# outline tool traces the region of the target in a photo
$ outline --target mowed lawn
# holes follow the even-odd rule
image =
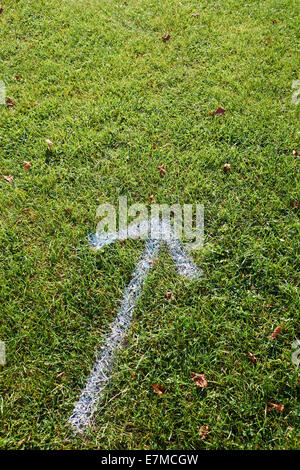
[[[0,368],[1,449],[296,449],[297,442],[297,382],[299,370],[292,361],[292,343],[299,337],[299,187],[296,182],[299,165],[299,105],[292,103],[293,81],[299,79],[299,3],[291,0],[248,1],[144,0],[1,0],[0,80],[5,83],[8,103],[0,107],[0,340],[6,342],[6,364]],[[100,203],[117,204],[120,195],[128,196],[128,204],[137,203],[165,203],[200,203],[205,205],[205,243],[203,249],[191,255],[204,274],[200,281],[185,281],[176,274],[167,252],[162,252],[148,279],[135,312],[134,321],[115,365],[113,377],[87,435],[75,437],[67,422],[112,320],[143,248],[143,243],[128,240],[93,254],[85,238],[97,227],[96,209]],[[209,384],[204,390],[196,388],[190,372],[204,373]],[[165,386],[166,392],[161,398],[153,391],[152,384]],[[283,328],[274,341],[269,337],[276,327]],[[219,107],[226,109],[225,115],[209,115]],[[267,402],[285,406],[276,412]],[[163,177],[156,168],[163,164],[167,172]],[[203,426],[211,428],[206,437],[200,434]],[[249,358],[248,351],[257,357],[256,365]],[[174,301],[166,298],[167,291],[173,291]],[[230,173],[223,170],[224,163],[230,163]],[[53,142],[49,151],[45,139]]]

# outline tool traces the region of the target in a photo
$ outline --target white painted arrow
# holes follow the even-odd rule
[[[128,229],[113,233],[109,233],[102,235],[96,234],[91,241],[93,250],[97,250],[117,240],[121,240],[128,237],[135,238],[148,232],[150,223],[151,233],[147,240],[144,251],[138,262],[132,278],[124,293],[121,305],[116,317],[110,328],[110,332],[98,354],[89,377],[78,401],[75,406],[69,421],[76,433],[83,433],[87,428],[91,419],[97,408],[97,404],[110,378],[116,352],[123,340],[132,320],[135,305],[149,271],[153,265],[152,261],[158,253],[162,243],[166,243],[179,275],[192,279],[196,279],[202,275],[202,271],[198,269],[190,257],[186,254],[180,241],[174,232],[168,221],[151,219],[139,224],[131,225]]]

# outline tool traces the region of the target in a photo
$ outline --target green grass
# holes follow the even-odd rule
[[[13,175],[12,184],[0,177],[0,339],[7,344],[7,364],[0,368],[0,448],[81,449],[291,449],[297,447],[297,369],[291,361],[291,344],[299,335],[298,266],[299,230],[297,209],[291,202],[300,198],[296,180],[300,158],[292,154],[299,146],[299,107],[291,102],[293,80],[298,79],[299,5],[293,0],[238,1],[111,0],[3,0],[0,18],[1,76],[15,107],[0,106],[0,175]],[[117,360],[114,376],[89,433],[83,438],[73,436],[67,422],[109,325],[116,314],[123,290],[129,280],[144,244],[132,241],[114,245],[95,255],[86,244],[86,236],[96,228],[96,206],[105,202],[116,204],[120,195],[128,195],[128,203],[149,203],[149,193],[156,203],[203,203],[205,207],[205,246],[192,256],[206,275],[198,282],[186,282],[177,276],[167,255],[162,257],[151,273],[135,313],[135,320]],[[205,373],[210,386],[203,391],[196,390],[189,373]],[[285,404],[283,413],[266,413],[267,401]],[[152,391],[152,383],[164,385],[167,392],[161,399]],[[202,441],[197,430],[204,425],[212,427],[206,439]],[[276,326],[282,326],[282,332],[274,342],[268,338]],[[227,110],[224,116],[209,116],[219,105]],[[168,174],[161,178],[156,167],[164,163]],[[248,350],[259,358],[256,366],[248,360]],[[175,293],[174,303],[164,296],[169,289]],[[45,137],[54,142],[50,152],[46,150]],[[224,174],[223,164],[231,163],[231,174]],[[31,170],[24,170],[23,160],[32,162]],[[160,37],[168,32],[172,38],[165,43]]]

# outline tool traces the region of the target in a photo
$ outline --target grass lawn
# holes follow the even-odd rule
[[[14,106],[0,105],[0,340],[6,343],[7,363],[0,367],[0,448],[7,449],[297,449],[297,387],[298,369],[291,361],[292,343],[299,335],[298,269],[299,265],[299,187],[297,181],[299,138],[299,107],[292,102],[292,82],[298,79],[299,11],[297,0],[205,1],[179,0],[2,0],[0,19],[1,79]],[[205,274],[200,281],[185,281],[176,274],[169,256],[163,253],[151,272],[136,309],[134,322],[116,362],[113,378],[87,435],[74,436],[67,422],[108,329],[143,248],[143,243],[128,240],[93,254],[85,238],[97,227],[96,208],[102,203],[117,204],[119,195],[128,195],[128,203],[149,203],[150,193],[155,203],[202,203],[205,207],[205,243],[203,249],[191,255]],[[199,391],[191,379],[191,372],[204,373],[209,386]],[[167,391],[161,398],[152,390],[152,384],[164,385]],[[284,410],[267,412],[268,402],[284,405]],[[204,440],[198,432],[203,425],[211,428]],[[269,334],[280,325],[282,332],[272,341]],[[210,116],[219,106],[226,110],[226,114]],[[167,173],[162,177],[156,168],[163,163]],[[257,357],[256,365],[249,360],[248,350]],[[224,163],[231,163],[231,173],[223,172]],[[166,291],[173,291],[175,300],[166,299]],[[48,151],[45,138],[54,142]],[[31,162],[27,171],[23,161]]]

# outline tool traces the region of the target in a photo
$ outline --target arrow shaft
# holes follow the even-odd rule
[[[132,279],[125,290],[121,306],[116,317],[111,327],[110,333],[106,339],[93,366],[92,372],[88,378],[85,386],[69,420],[75,432],[82,433],[87,427],[96,410],[98,402],[108,382],[113,365],[117,348],[120,346],[131,323],[135,305],[148,273],[152,266],[151,260],[157,255],[160,245],[160,241],[149,238],[146,243],[144,251],[138,263]]]

